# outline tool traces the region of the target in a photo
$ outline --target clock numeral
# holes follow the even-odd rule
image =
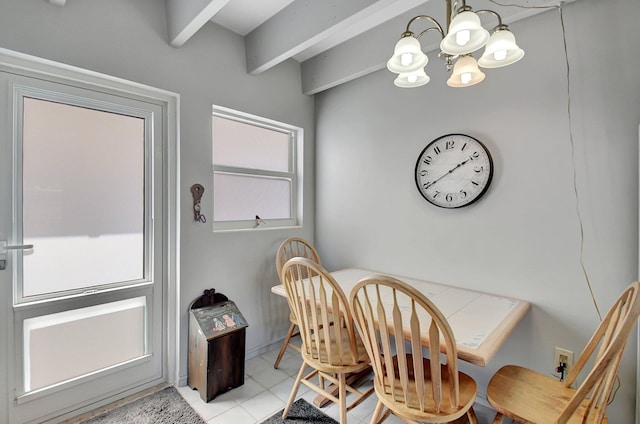
[[[434,149],[433,148],[435,154],[438,155],[441,151],[439,147],[437,146],[435,146]]]
[[[445,149],[449,150],[454,148],[454,144],[455,144],[454,140],[447,140],[445,144]]]
[[[434,200],[440,193],[439,191],[435,191],[435,194],[433,196]]]
[[[445,200],[448,202],[452,202],[454,198],[454,195],[452,193],[448,193],[447,195],[446,193]]]
[[[424,170],[420,170],[420,176],[424,176],[423,177],[427,175],[428,173],[428,171],[423,169]]]
[[[466,149],[467,143],[465,142],[462,147],[461,150],[462,151],[464,151],[465,147]]]
[[[432,160],[433,160],[431,156],[425,156],[423,160],[424,163],[428,165],[430,164]]]
[[[460,196],[463,200],[464,199],[467,197],[467,192],[463,190],[460,190]]]
[[[484,169],[484,167],[482,166],[475,166],[474,168],[474,172],[477,173],[482,173]]]
[[[479,183],[475,181],[472,180],[471,183],[475,186],[479,186]]]
[[[423,188],[426,190],[432,186],[433,184],[433,182],[427,182],[423,184]]]
[[[476,151],[474,152],[470,155],[470,158],[471,160],[478,159],[480,155],[479,152]]]

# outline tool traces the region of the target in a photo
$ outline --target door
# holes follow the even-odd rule
[[[7,369],[0,373],[8,407],[7,418],[10,423],[55,422],[122,394],[140,390],[166,380],[167,358],[164,328],[168,327],[163,308],[166,300],[165,249],[163,243],[163,144],[166,139],[162,105],[138,96],[43,75],[0,68],[0,263],[0,301],[8,319],[0,332],[3,342],[7,341]]]

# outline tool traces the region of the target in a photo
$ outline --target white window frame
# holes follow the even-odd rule
[[[302,174],[303,168],[302,164],[303,152],[303,129],[299,127],[243,112],[238,111],[221,106],[213,105],[211,117],[216,116],[272,130],[286,133],[290,135],[289,152],[289,172],[281,172],[222,165],[216,165],[212,153],[212,186],[213,188],[216,174],[225,174],[286,179],[291,180],[290,219],[261,219],[216,221],[212,211],[212,226],[214,232],[222,231],[255,230],[285,228],[302,226],[302,215],[303,181]],[[212,195],[213,205],[216,201],[216,196],[214,192]],[[215,142],[212,132],[212,149]]]

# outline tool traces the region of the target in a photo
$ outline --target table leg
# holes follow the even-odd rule
[[[348,375],[346,379],[346,385],[352,386],[356,382],[367,375],[371,373],[371,367],[361,371],[360,372]],[[314,399],[313,404],[318,407],[322,407],[331,401],[325,397],[321,395],[317,395]],[[327,387],[326,391],[336,396],[338,392],[338,385],[332,384]]]

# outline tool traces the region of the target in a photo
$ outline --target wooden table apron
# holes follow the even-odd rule
[[[453,287],[405,277],[396,277],[416,288],[430,299],[442,312],[448,320],[456,339],[459,359],[480,366],[485,366],[493,357],[519,322],[530,308],[530,303],[522,300],[489,294],[481,292]],[[331,273],[347,296],[358,281],[366,276],[381,273],[362,269],[349,268],[337,271]],[[281,284],[271,288],[272,293],[286,298],[285,289]]]

